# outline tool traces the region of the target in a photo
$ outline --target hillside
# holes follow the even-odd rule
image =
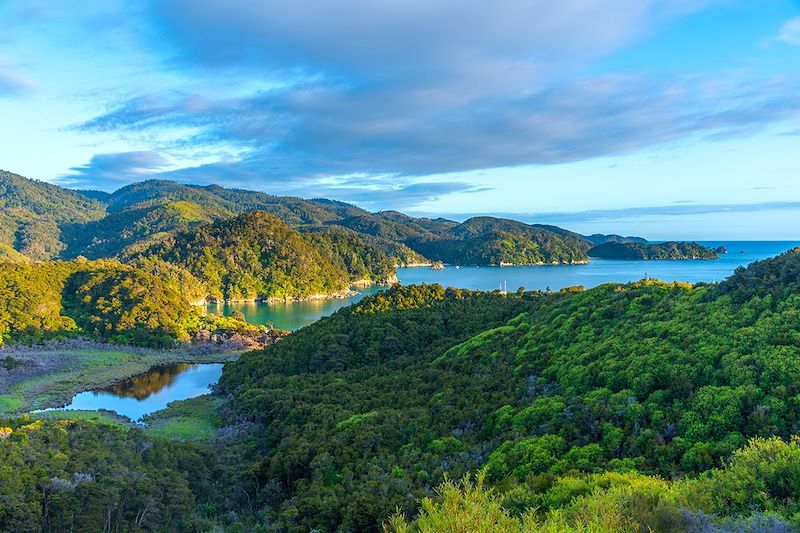
[[[468,265],[525,265],[582,263],[588,260],[587,252],[591,249],[594,256],[622,259],[672,259],[713,258],[713,254],[692,243],[648,244],[639,238],[597,234],[585,237],[556,226],[531,224],[493,217],[476,217],[460,223],[442,218],[414,218],[395,211],[370,212],[344,202],[277,196],[261,192],[225,188],[217,185],[201,186],[156,179],[131,184],[111,193],[95,191],[71,191],[4,172],[0,177],[0,243],[32,259],[115,258],[125,261],[142,255],[155,246],[161,249],[179,232],[256,211],[272,214],[293,229],[311,236],[308,241],[321,254],[347,272],[351,280],[386,278],[386,258],[394,266],[429,264],[434,261]],[[20,259],[6,248],[3,256]]]
[[[253,300],[259,298],[296,299],[339,292],[347,288],[349,275],[343,268],[337,267],[299,233],[271,214],[257,211],[180,232],[146,249],[141,255],[152,255],[183,267],[205,283],[208,296],[215,299],[236,300]]]
[[[213,405],[219,437],[202,443],[169,445],[136,429],[125,431],[86,422],[32,422],[28,419],[0,420],[0,452],[10,465],[36,460],[36,472],[20,467],[0,472],[0,516],[19,530],[46,519],[57,527],[74,519],[88,530],[103,522],[96,509],[119,505],[111,522],[123,529],[171,516],[169,530],[382,531],[496,531],[599,532],[793,531],[797,530],[800,442],[794,435],[799,422],[800,320],[800,249],[738,271],[724,283],[693,285],[645,280],[627,285],[609,284],[585,291],[578,287],[557,292],[504,295],[427,286],[395,287],[365,299],[226,366],[215,397],[181,401],[180,412],[198,412]],[[75,322],[91,323],[95,290],[127,270],[99,264],[69,286],[66,309],[89,304],[89,314],[72,313]],[[55,272],[15,276],[16,280],[55,279],[75,269],[71,264],[49,263]],[[114,450],[103,466],[125,460],[126,475],[117,479],[116,470],[94,467],[97,450]],[[142,520],[137,502],[165,490],[171,495]],[[42,491],[57,504],[43,512]],[[20,302],[18,309],[38,309],[40,302]],[[133,482],[149,478],[157,466],[163,474],[146,483]],[[255,217],[274,223],[275,217],[260,213]]]
[[[323,199],[308,200],[237,189],[228,189],[215,185],[203,186],[189,185],[167,180],[149,180],[128,185],[112,193],[93,191],[72,191],[14,176],[5,180],[13,185],[0,195],[9,207],[26,204],[30,208],[25,212],[9,211],[0,215],[0,241],[33,258],[41,259],[57,257],[68,259],[82,255],[90,258],[129,257],[174,234],[202,223],[207,223],[258,210],[273,214],[290,226],[309,234],[330,234],[329,227],[341,227],[356,233],[369,247],[375,247],[395,265],[430,263],[429,252],[438,260],[479,264],[565,262],[586,260],[580,250],[588,246],[576,242],[580,236],[552,226],[530,226],[512,221],[484,217],[461,224],[445,219],[414,218],[395,211],[372,213],[346,203]],[[358,267],[359,273],[382,271],[381,258],[377,264]],[[13,220],[6,220],[10,213],[17,217]]]
[[[646,244],[649,242],[645,239],[640,237],[630,236],[623,236],[615,234],[593,234],[584,236],[582,237],[595,245],[598,245],[610,242],[625,243],[633,243]]]
[[[199,324],[199,317],[183,294],[182,287],[150,272],[111,261],[92,262],[74,261],[30,264],[0,262],[0,343],[34,342],[53,338],[86,335],[119,343],[152,346],[169,346],[177,340],[186,340]]]
[[[800,358],[797,285],[771,289],[772,298],[729,298],[727,286],[671,284],[648,281],[626,285],[609,284],[591,290],[507,297],[415,286],[393,289],[295,333],[279,345],[246,356],[226,368],[219,387],[234,398],[226,410],[229,422],[247,420],[252,430],[239,442],[258,442],[233,469],[255,473],[239,477],[239,487],[273,485],[279,493],[250,492],[268,510],[269,523],[294,524],[293,508],[303,509],[299,523],[305,528],[375,530],[398,507],[413,515],[418,499],[429,495],[446,473],[451,480],[483,468],[487,482],[501,491],[500,504],[512,514],[557,509],[572,500],[561,493],[583,495],[593,487],[628,486],[664,499],[664,520],[673,520],[677,532],[712,512],[748,521],[752,514],[776,509],[780,520],[793,520],[793,504],[777,486],[739,506],[729,503],[730,482],[746,491],[759,481],[730,472],[714,472],[701,483],[725,494],[697,496],[705,491],[692,482],[674,487],[688,495],[676,501],[668,496],[669,488],[654,478],[603,473],[639,472],[668,479],[710,471],[754,437],[776,435],[787,439],[800,418],[794,398],[800,391],[793,369]],[[777,286],[785,272],[797,272],[800,256],[797,250],[755,267],[758,274],[738,273],[731,282],[756,289],[763,279]],[[741,460],[770,462],[769,447],[755,446]],[[610,508],[606,512],[632,513],[639,508]],[[651,525],[657,517],[641,515],[637,519]],[[781,461],[773,467],[785,472],[790,464]],[[610,492],[607,502],[629,493]]]
[[[440,236],[432,238],[416,237],[408,244],[413,248],[432,260],[439,260],[452,264],[475,265],[500,265],[505,264],[530,265],[556,263],[575,263],[587,261],[586,251],[591,247],[590,243],[578,235],[562,229],[550,226],[530,225],[517,221],[487,217],[475,217],[452,227]]]
[[[182,184],[167,180],[148,180],[123,187],[110,195],[108,201],[110,212],[119,211],[148,202],[164,202],[183,201],[240,214],[258,210],[274,214],[292,226],[322,224],[350,216],[368,213],[350,204],[324,200],[306,200],[301,198],[277,196],[261,192],[238,189],[229,189],[216,185],[203,186]]]
[[[160,203],[146,202],[124,210],[110,213],[102,219],[71,228],[64,232],[63,238],[66,243],[66,249],[61,253],[64,258],[71,259],[81,255],[90,259],[117,257],[121,255],[126,248],[163,234],[188,229],[199,224],[208,223],[233,216],[231,212],[220,207],[204,206],[183,200]]]
[[[32,259],[42,260],[57,257],[64,248],[61,236],[65,226],[83,223],[101,218],[105,213],[105,207],[102,203],[73,191],[43,182],[28,179],[6,171],[0,171],[0,244],[9,246]]]
[[[589,250],[588,255],[592,257],[607,259],[628,260],[685,260],[708,259],[719,259],[718,251],[695,243],[681,242],[651,243],[625,242],[610,241],[594,247]]]
[[[337,226],[325,226],[303,233],[303,237],[317,249],[332,264],[343,271],[347,272],[351,281],[360,282],[368,281],[378,283],[384,283],[388,280],[394,280],[394,266],[397,260],[383,252],[387,244],[376,238],[365,235]]]

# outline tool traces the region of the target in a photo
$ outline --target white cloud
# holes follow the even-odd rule
[[[0,96],[4,96],[25,94],[34,90],[37,85],[34,80],[27,75],[16,65],[11,62],[7,61],[0,57]]]
[[[776,40],[791,45],[800,46],[800,17],[795,17],[784,23],[776,37]]]

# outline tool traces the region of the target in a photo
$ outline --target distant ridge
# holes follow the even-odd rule
[[[430,264],[435,261],[469,265],[512,265],[571,264],[587,262],[592,249],[611,243],[649,247],[643,238],[596,234],[585,236],[553,225],[527,224],[516,220],[486,216],[473,217],[461,223],[443,218],[416,218],[391,210],[373,213],[348,203],[323,198],[306,199],[211,185],[195,185],[160,179],[152,179],[127,185],[111,193],[92,190],[74,191],[7,172],[0,172],[0,244],[31,259],[69,259],[84,256],[90,259],[117,258],[124,261],[163,249],[161,245],[180,233],[205,232],[208,225],[250,213],[261,212],[272,215],[290,228],[326,258],[345,270],[352,281],[392,277],[385,265]],[[644,256],[657,255],[652,249],[645,248]],[[5,258],[17,257],[11,253],[4,253]]]

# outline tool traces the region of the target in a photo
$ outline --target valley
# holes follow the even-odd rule
[[[704,521],[739,529],[756,527],[768,511],[774,528],[791,527],[794,507],[772,480],[792,476],[787,458],[797,453],[790,420],[795,420],[796,301],[800,292],[800,255],[795,242],[648,243],[639,238],[597,234],[586,237],[558,228],[482,216],[464,221],[416,219],[394,212],[370,213],[340,202],[276,197],[253,192],[159,181],[135,184],[109,195],[66,192],[13,176],[14,193],[6,204],[8,234],[23,236],[6,241],[0,271],[0,449],[5,464],[37,464],[36,469],[0,470],[0,518],[21,531],[37,529],[47,499],[47,522],[57,531],[80,515],[88,532],[110,522],[124,528],[142,518],[127,494],[151,499],[167,491],[174,496],[145,521],[150,527],[169,519],[176,530],[301,531],[406,531],[447,520],[452,504],[462,513],[490,513],[510,531],[591,531],[691,530]],[[757,461],[769,472],[757,480],[740,475],[743,465]],[[58,216],[48,213],[50,197],[76,203]],[[735,507],[724,498],[755,491],[763,496]],[[111,522],[92,506],[114,506]],[[99,469],[92,457],[110,452]],[[37,475],[52,480],[41,490]]]

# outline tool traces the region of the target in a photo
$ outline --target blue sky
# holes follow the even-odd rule
[[[476,214],[497,214],[565,226],[576,231],[639,234],[653,239],[686,238],[797,239],[800,217],[800,2],[787,0],[559,0],[499,0],[492,2],[441,0],[334,0],[307,2],[280,0],[4,0],[0,5],[4,31],[0,37],[0,168],[71,187],[113,190],[130,182],[156,177],[350,201],[372,210],[399,209],[409,213],[463,218]]]

